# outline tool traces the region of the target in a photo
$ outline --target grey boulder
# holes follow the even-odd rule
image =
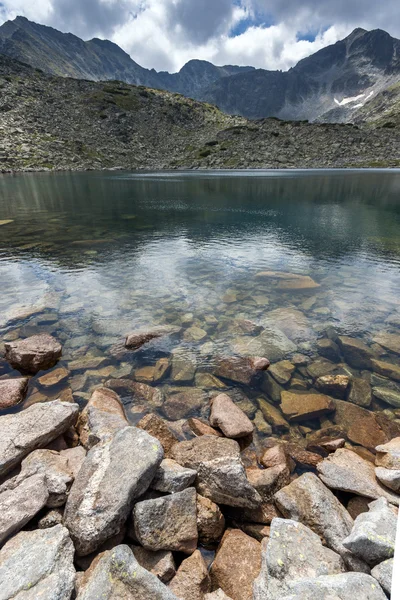
[[[291,520],[276,518],[271,522],[270,538],[262,541],[262,565],[260,574],[254,584],[254,600],[279,600],[290,588],[296,581],[306,578],[313,578],[324,575],[332,575],[346,571],[345,566],[340,556],[328,548],[324,547],[318,535],[301,523]]]
[[[372,569],[371,574],[379,583],[384,591],[389,596],[391,595],[392,579],[394,564],[394,560],[395,559],[391,558],[379,564]]]
[[[343,540],[343,545],[347,548],[355,555],[364,560],[371,565],[375,565],[394,556],[396,531],[397,525],[397,518],[384,497],[369,504],[369,512],[360,514],[356,519],[352,530],[349,536]]]
[[[387,600],[387,599],[382,589],[376,580],[368,574],[350,572],[352,573],[346,573],[303,580],[293,585],[289,594],[278,600]]]
[[[47,334],[39,334],[24,339],[11,342],[5,344],[5,357],[12,367],[21,371],[34,374],[41,370],[47,370],[54,366],[58,361],[62,354],[62,346],[56,339]]]
[[[400,494],[400,469],[395,470],[387,469],[383,467],[375,467],[375,474],[380,483],[384,485],[385,487],[390,489],[396,493],[396,494]]]
[[[174,493],[182,491],[192,485],[196,477],[197,473],[195,470],[183,467],[175,461],[171,459],[164,459],[161,463],[158,469],[151,485],[152,489],[163,492]]]
[[[70,532],[78,554],[84,556],[94,551],[108,539],[120,532],[132,508],[135,499],[139,498],[148,488],[163,458],[163,451],[160,442],[141,429],[129,426],[116,433],[112,439],[96,445],[89,451],[71,488],[65,510],[64,521]]]
[[[261,503],[261,497],[247,479],[245,470],[240,457],[240,449],[238,443],[234,440],[212,436],[201,436],[194,439],[176,444],[171,450],[172,458],[183,466],[197,471],[196,486],[198,493],[218,504],[248,508],[257,508]]]
[[[67,529],[58,525],[49,529],[21,532],[6,543],[0,552],[0,600],[66,600],[70,600],[74,588],[75,572],[73,564],[74,548]]]
[[[0,475],[6,474],[19,464],[26,455],[38,448],[43,448],[75,424],[79,409],[77,404],[56,400],[51,402],[35,404],[19,413],[7,415],[0,417]]]
[[[127,545],[119,545],[113,549],[98,555],[84,575],[79,587],[77,600],[118,600],[178,600],[176,596],[153,574],[141,566]]]

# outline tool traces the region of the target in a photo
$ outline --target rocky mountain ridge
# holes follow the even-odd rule
[[[213,105],[192,100],[178,94],[115,82],[95,82],[52,76],[0,55],[0,171],[67,169],[79,170],[94,169],[251,168],[391,167],[400,167],[400,128],[365,125],[314,124],[272,119],[253,121],[224,114]]]
[[[362,108],[381,92],[397,83],[400,78],[400,41],[381,30],[368,31],[358,28],[346,38],[304,59],[287,72],[232,66],[218,67],[206,61],[192,60],[177,73],[172,74],[143,68],[118,46],[110,41],[95,39],[86,42],[71,34],[65,34],[51,28],[31,22],[23,17],[18,17],[13,21],[9,21],[0,26],[0,52],[51,74],[95,81],[104,80],[120,80],[128,83],[176,92],[195,99],[216,104],[226,113],[242,115],[252,119],[269,117],[326,122],[353,122],[362,119]]]

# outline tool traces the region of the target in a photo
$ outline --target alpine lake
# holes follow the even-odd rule
[[[66,368],[60,381],[41,383],[42,372],[31,378],[25,402],[10,411],[55,398],[74,400],[84,407],[95,387],[107,384],[119,393],[133,424],[152,411],[173,422],[184,436],[189,417],[208,418],[210,398],[224,390],[255,423],[254,447],[273,435],[306,446],[323,431],[345,437],[347,444],[372,448],[367,431],[361,440],[354,433],[354,418],[343,410],[297,419],[281,410],[281,395],[285,390],[304,395],[323,392],[342,406],[347,402],[378,418],[379,428],[400,427],[400,171],[212,171],[141,173],[110,172],[17,174],[0,176],[0,356],[6,342],[44,332],[53,335],[63,344],[63,356],[56,368]],[[220,360],[232,357],[267,357],[271,363],[269,371],[259,373],[248,383],[219,368]],[[124,336],[136,330],[150,329],[161,324],[177,326],[174,334],[158,338],[134,352],[124,348]],[[1,357],[0,377],[19,376]],[[144,383],[139,394],[131,391],[130,380]]]

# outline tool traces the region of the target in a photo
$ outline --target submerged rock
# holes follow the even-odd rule
[[[247,385],[250,385],[256,376],[269,368],[270,364],[269,359],[258,357],[233,357],[219,360],[213,374],[219,377]]]
[[[49,369],[57,363],[62,354],[62,346],[56,339],[47,334],[38,334],[19,341],[5,343],[5,355],[6,359],[14,368],[24,372],[35,374],[39,371]]]
[[[254,488],[249,484],[240,456],[240,449],[238,443],[233,440],[211,436],[202,436],[192,440],[179,443],[172,448],[171,455],[180,465],[197,470],[196,488],[200,494],[219,504],[225,504],[231,506],[255,508],[261,503],[261,498]]]
[[[66,431],[75,423],[79,409],[78,404],[56,401],[36,404],[19,413],[4,416],[0,417],[0,475],[6,474],[19,464],[25,456],[35,449],[44,447],[54,440]]]
[[[281,394],[281,409],[285,416],[291,421],[301,421],[316,418],[335,410],[335,401],[331,398],[322,394],[298,393],[283,391]]]
[[[133,511],[133,518],[136,537],[142,546],[149,550],[167,550],[183,552],[187,554],[193,553],[197,546],[198,537],[196,509],[196,491],[193,487],[180,492],[154,499],[144,500],[136,504]]]
[[[26,600],[70,600],[74,588],[75,576],[75,570],[73,564],[74,548],[67,529],[58,525],[49,529],[21,532],[10,540],[0,551],[0,580],[2,584],[0,595],[3,600],[9,600],[20,598]]]
[[[261,544],[253,538],[236,529],[230,529],[225,532],[210,571],[213,588],[220,588],[233,600],[252,600],[252,591],[254,580],[259,574],[261,566]]]
[[[344,398],[348,387],[350,382],[350,377],[345,375],[327,375],[318,378],[315,383],[316,388],[321,392],[328,395],[332,395],[334,397],[342,399]]]
[[[21,403],[25,398],[28,386],[29,380],[28,378],[19,378],[17,379],[6,379],[0,381],[0,409],[7,409],[17,405]]]
[[[336,410],[332,417],[332,421],[343,429],[350,441],[370,449],[374,450],[376,446],[383,444],[389,440],[388,436],[382,427],[377,414],[345,401],[335,400]]]
[[[54,386],[58,385],[64,381],[68,378],[70,373],[65,367],[60,367],[42,376],[38,379],[38,383],[45,388],[50,388]]]
[[[147,343],[155,339],[170,335],[177,334],[181,332],[181,327],[174,326],[170,325],[165,325],[163,326],[158,326],[154,328],[147,330],[139,330],[131,333],[127,335],[125,342],[125,347],[131,350],[137,350]]]
[[[83,556],[91,553],[101,546],[106,540],[120,532],[129,514],[134,500],[138,498],[148,489],[163,458],[162,444],[142,430],[134,427],[127,427],[115,433],[112,439],[98,444],[89,451],[75,481],[72,486],[66,506],[64,521],[70,532],[78,554]]]
[[[254,585],[254,600],[278,600],[290,591],[291,586],[301,579],[318,577],[324,575],[332,575],[345,572],[345,566],[341,557],[333,551],[323,546],[320,537],[310,529],[304,525],[295,521],[277,518],[272,521],[269,541],[262,542],[262,565],[261,572]]]
[[[400,355],[400,334],[393,334],[385,332],[381,332],[373,338],[373,341],[381,346],[387,350],[396,354]]]
[[[163,410],[166,416],[172,421],[178,420],[186,418],[199,411],[207,404],[208,396],[204,390],[198,388],[188,387],[181,387],[177,388],[170,388],[166,395],[166,399],[163,406]]]
[[[374,397],[380,400],[385,403],[390,405],[396,408],[400,408],[400,391],[396,391],[389,388],[383,387],[373,387],[373,393]]]
[[[348,400],[354,404],[363,407],[369,407],[372,401],[372,391],[371,386],[369,382],[363,379],[359,378],[353,378],[350,383],[350,387],[348,395]]]
[[[218,394],[211,402],[210,424],[214,427],[219,428],[227,438],[238,438],[245,437],[252,434],[254,429],[254,425],[246,415],[231,399],[227,394]]]

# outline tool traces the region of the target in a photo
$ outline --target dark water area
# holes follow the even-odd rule
[[[132,422],[147,412],[156,411],[172,420],[208,414],[208,398],[219,389],[226,389],[256,423],[260,436],[276,431],[260,407],[260,399],[279,407],[278,389],[315,390],[316,370],[309,367],[317,361],[325,361],[317,374],[340,374],[366,379],[373,388],[392,390],[391,404],[374,394],[368,409],[383,411],[395,421],[400,404],[400,379],[368,369],[355,369],[342,354],[330,366],[320,354],[319,339],[347,335],[363,341],[378,360],[398,367],[396,335],[400,343],[400,171],[338,171],[208,172],[154,173],[78,173],[1,175],[0,181],[0,344],[43,331],[56,336],[64,345],[62,364],[70,370],[69,379],[58,386],[44,389],[38,380],[43,373],[31,379],[26,405],[72,392],[74,399],[84,405],[94,388],[116,378],[143,381],[161,390],[161,395],[144,399],[122,392]],[[267,356],[274,364],[300,353],[306,357],[285,382],[273,380],[274,392],[263,376],[247,387],[225,379],[212,379],[217,361],[223,356]],[[136,353],[121,351],[123,337],[131,331],[161,324],[182,326],[180,334],[153,342]],[[172,359],[172,367],[161,381],[155,382],[152,368],[160,358]],[[13,372],[0,360],[0,376],[7,377]],[[306,424],[315,429],[321,426],[318,418]]]

